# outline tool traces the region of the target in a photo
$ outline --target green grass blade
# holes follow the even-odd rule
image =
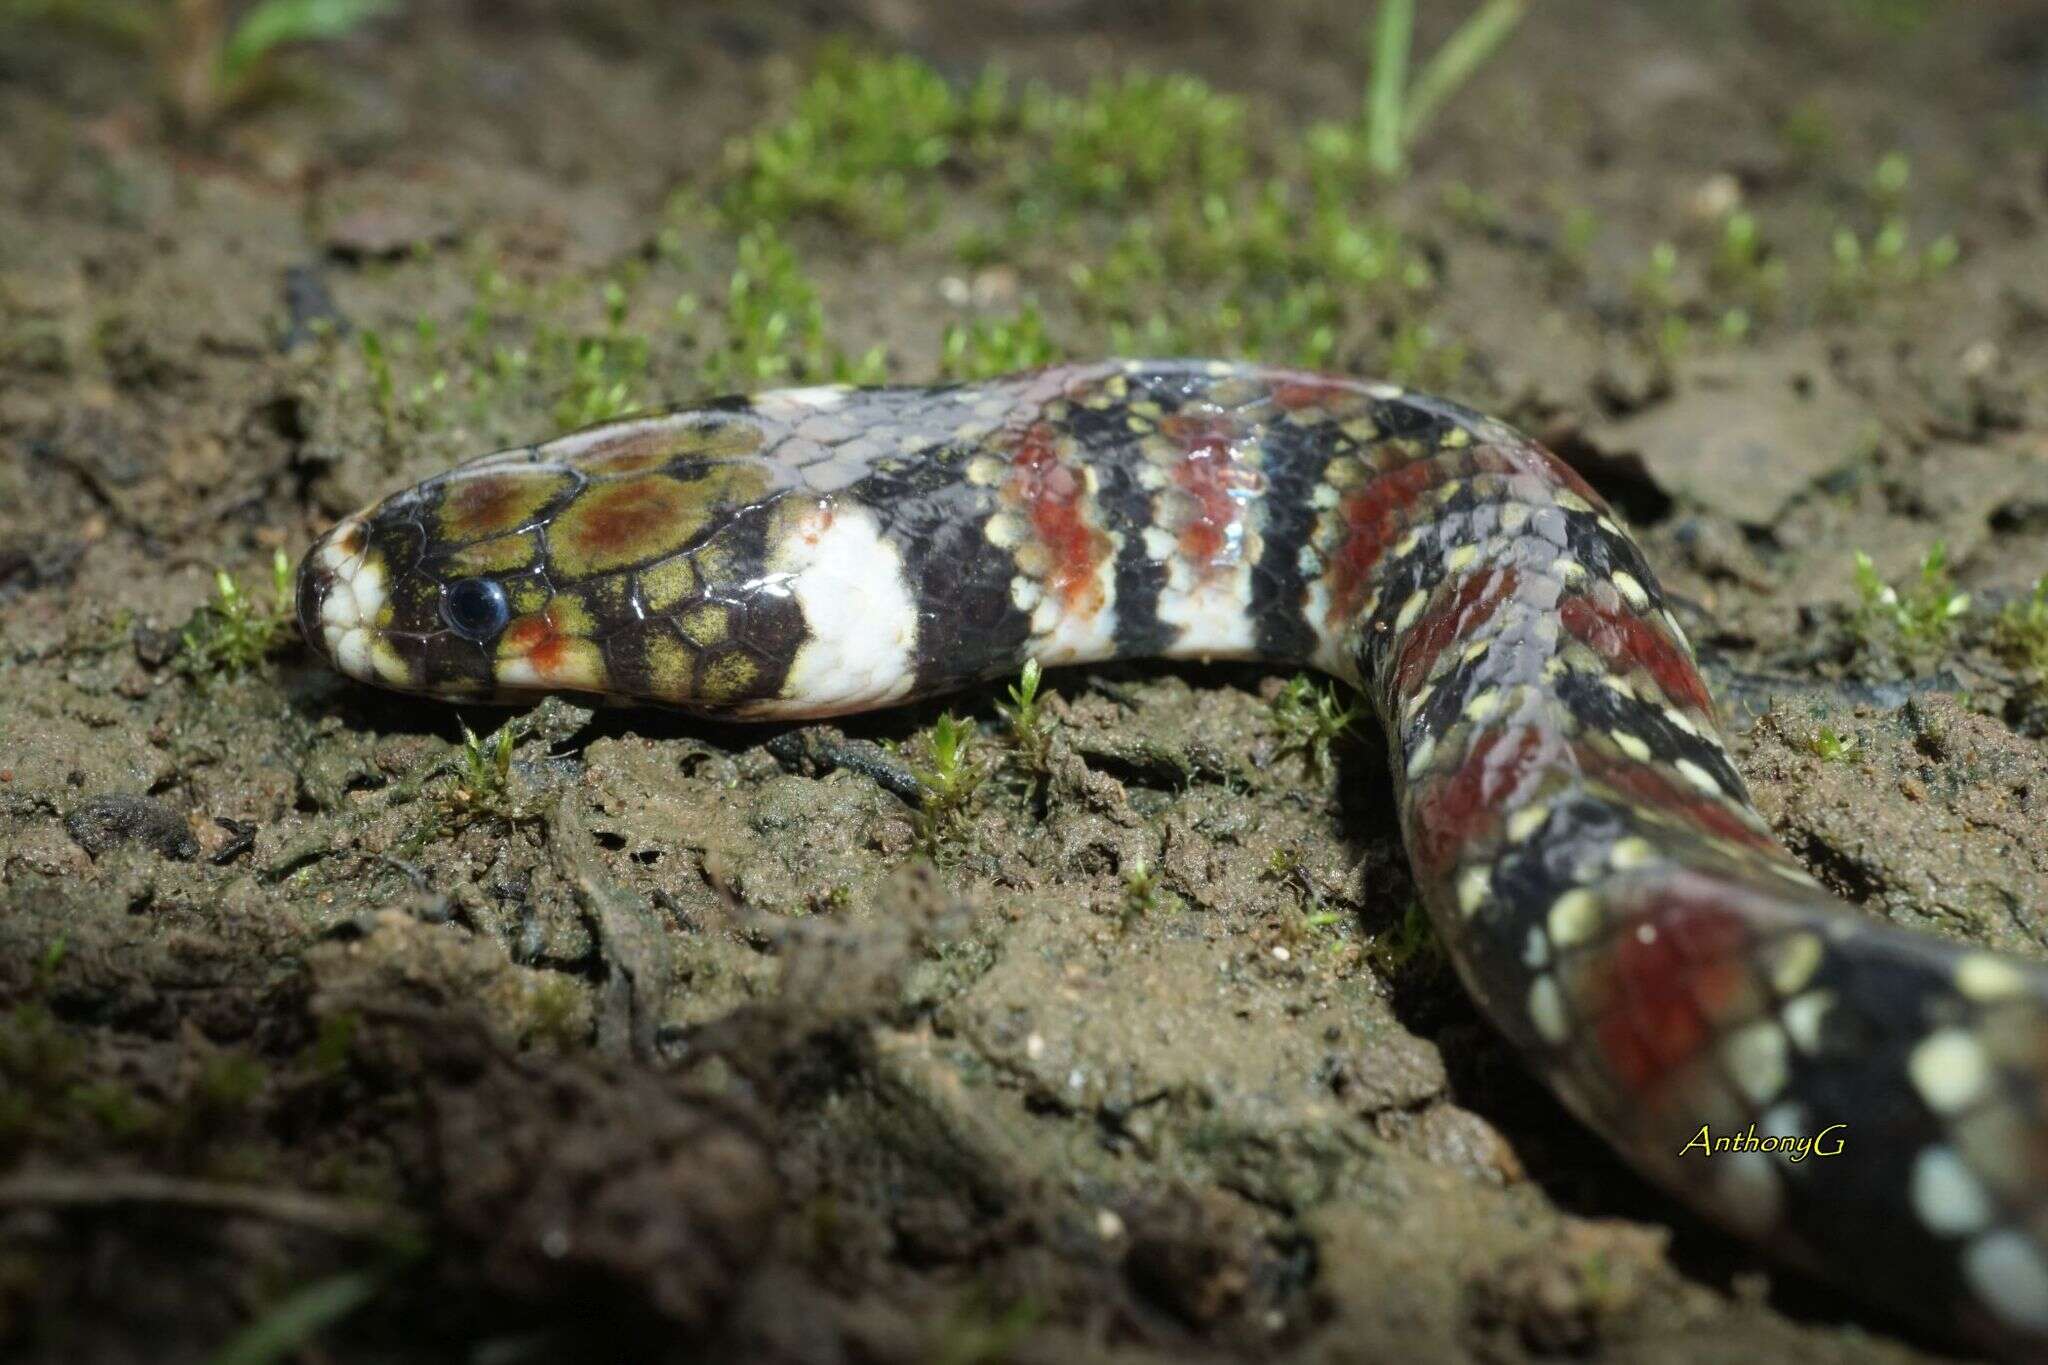
[[[1374,24],[1372,61],[1367,107],[1368,163],[1376,173],[1390,177],[1399,174],[1403,166],[1404,106],[1406,73],[1411,49],[1414,8],[1413,0],[1383,0]]]
[[[1504,42],[1527,12],[1528,0],[1489,0],[1447,39],[1419,73],[1407,102],[1401,135],[1404,146],[1412,142],[1436,111]]]
[[[373,1299],[386,1282],[386,1272],[380,1269],[347,1272],[313,1282],[292,1293],[245,1328],[214,1355],[209,1365],[269,1365],[299,1350],[324,1329],[343,1319]]]
[[[219,62],[223,84],[231,86],[243,79],[265,54],[280,44],[343,36],[368,21],[396,11],[399,0],[260,0],[237,24],[225,43]]]

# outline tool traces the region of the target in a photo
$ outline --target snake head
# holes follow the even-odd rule
[[[341,673],[381,686],[457,699],[516,701],[549,692],[597,694],[726,714],[776,700],[804,631],[803,614],[772,551],[795,507],[785,504],[793,476],[745,446],[749,434],[718,413],[681,413],[617,423],[470,462],[345,518],[310,548],[298,574],[297,611],[304,638]]]
[[[402,690],[456,696],[488,694],[496,690],[492,650],[511,620],[511,597],[522,588],[507,556],[470,555],[438,538],[433,526],[448,492],[437,479],[399,493],[342,519],[311,547],[299,567],[296,589],[297,618],[306,643],[335,669],[354,679]],[[519,479],[536,493],[545,485]]]

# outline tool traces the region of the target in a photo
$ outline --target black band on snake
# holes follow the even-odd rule
[[[611,424],[473,461],[342,521],[306,556],[297,601],[307,640],[350,676],[448,699],[579,691],[736,717],[814,717],[879,707],[1043,664],[1140,657],[1242,658],[1325,669],[1370,697],[1389,738],[1406,846],[1438,936],[1480,1008],[1572,1110],[1645,1174],[1724,1226],[1883,1305],[2015,1357],[2048,1353],[2048,971],[2035,964],[1895,929],[1855,914],[1818,886],[1771,838],[1717,732],[1712,701],[1642,552],[1584,480],[1532,440],[1456,404],[1356,380],[1214,361],[1074,365],[968,386],[780,390]],[[1733,1150],[1702,1151],[1702,1134],[1742,1137]],[[1838,1142],[1836,1160],[1796,1159]]]

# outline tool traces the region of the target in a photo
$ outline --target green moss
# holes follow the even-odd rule
[[[1912,662],[1940,653],[1952,644],[1958,622],[1970,606],[1970,595],[1955,589],[1948,570],[1945,544],[1937,540],[1922,559],[1916,579],[1900,588],[1884,582],[1867,553],[1855,552],[1855,580],[1859,601],[1851,622],[1851,630],[1864,650],[1890,653]]]
[[[37,1003],[24,1003],[0,1015],[0,1076],[9,1083],[0,1089],[0,1096],[11,1096],[31,1103],[38,1096],[58,1091],[71,1082],[83,1063],[83,1048],[46,1007]]]
[[[300,1059],[300,1068],[313,1079],[329,1079],[344,1072],[352,1061],[356,1038],[360,1030],[361,1017],[352,1010],[320,1016],[314,1039],[305,1049]]]
[[[1016,1358],[1020,1348],[1045,1316],[1045,1309],[1027,1297],[1004,1302],[991,1287],[975,1287],[955,1303],[935,1329],[928,1357],[936,1365],[991,1365]]]
[[[1394,927],[1374,936],[1366,950],[1366,957],[1383,976],[1395,976],[1421,967],[1435,973],[1446,964],[1425,908],[1419,900],[1411,900],[1404,909],[1401,918]]]
[[[972,751],[973,726],[948,714],[939,716],[926,743],[928,762],[912,769],[922,793],[917,821],[919,839],[928,854],[937,858],[948,845],[963,837],[975,798],[986,773]]]
[[[574,980],[550,972],[530,986],[526,996],[526,1018],[521,1032],[523,1041],[547,1046],[558,1051],[567,1051],[579,1047],[585,1041],[587,1015],[583,992]]]
[[[1164,889],[1156,870],[1143,858],[1133,861],[1124,872],[1118,917],[1119,931],[1127,933],[1138,921],[1151,917],[1170,906],[1172,898]]]
[[[940,168],[962,155],[965,148],[1012,118],[1007,82],[999,69],[989,68],[970,89],[958,93],[924,63],[910,56],[862,57],[843,45],[829,48],[815,74],[799,94],[790,117],[733,143],[727,152],[732,175],[720,202],[728,221],[736,226],[781,223],[799,216],[816,216],[878,236],[896,237],[932,215],[933,203],[918,194]]]
[[[2036,583],[2030,595],[2007,604],[1998,617],[1994,634],[1995,642],[2003,655],[2023,670],[2037,683],[2048,683],[2048,575],[2044,575]]]
[[[271,592],[269,599],[252,598],[226,570],[216,570],[214,597],[194,612],[180,632],[176,667],[195,681],[207,682],[241,674],[258,667],[292,637],[292,563],[280,548],[273,554]]]
[[[1655,355],[1666,364],[1674,363],[1692,348],[1692,328],[1684,312],[1687,301],[1680,282],[1681,258],[1676,244],[1667,241],[1655,244],[1646,260],[1633,277],[1631,289],[1640,323],[1639,331]]]
[[[1279,754],[1300,753],[1313,774],[1322,775],[1329,770],[1334,743],[1349,734],[1363,713],[1353,704],[1343,701],[1334,686],[1319,686],[1306,676],[1298,675],[1284,686],[1271,705],[1268,718],[1280,737]]]
[[[1854,314],[1902,290],[1925,283],[1946,273],[1960,259],[1960,244],[1954,234],[1942,233],[1924,246],[1918,244],[1905,216],[1904,202],[1911,175],[1910,161],[1901,153],[1894,152],[1880,158],[1867,187],[1868,215],[1876,224],[1865,232],[1849,221],[1836,225],[1830,240],[1831,269],[1827,285],[1827,301],[1840,313]]]
[[[1795,159],[1809,168],[1825,162],[1842,142],[1841,133],[1833,117],[1819,100],[1809,97],[1793,105],[1778,126],[1778,135]]]
[[[1083,316],[1109,327],[1112,349],[1128,353],[1211,353],[1314,366],[1334,364],[1345,341],[1370,322],[1393,328],[1412,316],[1412,301],[1434,283],[1428,267],[1397,229],[1277,179],[1130,217],[1102,257],[1070,266],[1068,276]]]
[[[1857,746],[1855,738],[1843,735],[1827,725],[1819,725],[1809,737],[1806,745],[1814,755],[1825,762],[1844,762],[1854,756]]]
[[[1194,76],[1129,71],[1116,80],[1098,79],[1083,96],[1068,96],[1036,86],[1026,93],[1019,120],[1026,135],[1043,143],[1044,153],[1033,174],[1038,189],[1070,204],[1119,209],[1151,202],[1170,189],[1177,195],[1224,193],[1245,180],[1250,160],[1244,101],[1219,93]]]
[[[1397,322],[1388,341],[1382,372],[1390,380],[1417,388],[1440,390],[1454,388],[1465,367],[1467,352],[1462,343],[1442,337],[1430,323],[1408,317]]]
[[[107,1140],[120,1143],[141,1139],[158,1132],[163,1125],[164,1115],[160,1107],[138,1095],[133,1088],[116,1080],[96,1079],[72,1087],[63,1097],[70,1117],[97,1130]]]
[[[1031,659],[1024,665],[1019,681],[1008,688],[1008,705],[999,703],[996,708],[1008,727],[1013,751],[1034,784],[1043,782],[1050,773],[1052,720],[1042,712],[1039,692],[1043,673],[1036,659]]]
[[[515,790],[511,763],[516,744],[523,731],[523,718],[514,718],[486,737],[479,737],[465,724],[461,726],[463,740],[455,762],[456,783],[441,799],[447,823],[455,829],[482,820],[513,823],[529,815]]]
[[[1708,269],[1709,286],[1723,311],[1722,335],[1738,340],[1749,335],[1747,324],[1737,330],[1727,322],[1732,316],[1766,318],[1776,315],[1782,304],[1788,280],[1788,265],[1765,239],[1753,214],[1737,208],[1723,218]]]
[[[878,347],[854,362],[827,340],[823,308],[817,290],[801,272],[793,252],[771,228],[763,225],[747,233],[738,243],[738,261],[727,290],[724,346],[708,358],[701,372],[704,383],[713,390],[741,390],[774,383],[825,380],[875,384],[885,377],[885,357]]]
[[[567,346],[565,391],[556,403],[554,414],[558,427],[575,428],[615,419],[638,409],[645,402],[639,388],[647,376],[651,351],[649,339],[626,328],[628,297],[626,286],[617,279],[608,279],[601,285],[604,325],[600,332],[575,338]]]
[[[1873,26],[1902,37],[1917,33],[1928,24],[1938,9],[1932,0],[1846,0],[1844,8]]]
[[[201,1065],[193,1082],[192,1099],[212,1115],[223,1115],[246,1110],[261,1095],[268,1080],[268,1069],[257,1059],[241,1051],[226,1051],[207,1058]]]
[[[964,380],[983,379],[1041,366],[1060,358],[1061,352],[1047,336],[1043,317],[1035,304],[1027,301],[1015,315],[952,324],[947,327],[941,347],[940,372],[946,378]]]

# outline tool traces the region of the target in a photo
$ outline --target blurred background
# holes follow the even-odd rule
[[[271,576],[337,515],[471,454],[704,394],[827,381],[932,383],[1105,354],[1234,356],[1384,378],[1453,396],[1533,431],[1590,476],[1640,531],[1738,716],[1745,766],[1777,827],[1873,913],[2038,952],[2048,845],[2012,794],[2048,780],[2048,6],[1899,0],[1391,0],[872,0],[862,3],[0,0],[0,1200],[0,1345],[35,1360],[747,1358],[817,1360],[1520,1358],[1562,1351],[1725,1359],[1920,1359],[1880,1316],[1778,1274],[1643,1190],[1545,1098],[1480,1027],[1416,921],[1369,738],[1340,784],[1304,686],[1249,670],[1124,671],[1059,685],[1078,772],[1041,799],[986,788],[969,848],[929,864],[895,799],[759,735],[660,722],[463,744],[450,714],[362,695],[298,654]],[[935,711],[914,709],[826,736],[918,755]],[[587,892],[613,887],[654,927],[633,958]],[[965,699],[993,773],[1001,743],[993,693]],[[535,815],[569,789],[590,830]]]

